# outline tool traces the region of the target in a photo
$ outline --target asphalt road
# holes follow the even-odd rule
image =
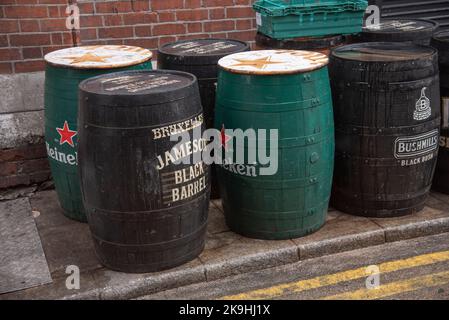
[[[352,300],[379,299],[428,299],[449,300],[449,233],[445,234],[393,243],[304,261],[289,265],[241,275],[215,281],[183,287],[144,297],[141,299],[224,299],[228,300],[237,299],[292,299],[296,300],[317,299],[348,299]]]

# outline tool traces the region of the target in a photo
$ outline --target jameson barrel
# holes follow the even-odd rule
[[[126,46],[111,46],[90,46],[70,48],[51,52],[45,56],[46,63],[45,86],[45,135],[47,151],[53,178],[60,203],[65,215],[70,218],[85,222],[86,218],[82,203],[79,183],[77,145],[78,86],[80,82],[87,78],[119,70],[146,69],[151,69],[151,51],[142,48]]]
[[[335,115],[336,141],[335,169],[332,204],[336,209],[356,215],[378,217],[389,217],[408,214],[422,209],[430,189],[437,158],[440,120],[440,97],[438,69],[438,58],[436,50],[429,47],[399,43],[363,43],[341,47],[333,51],[330,60],[330,71]]]
[[[198,78],[198,82],[206,125],[207,128],[213,128],[214,124],[214,115],[216,88],[218,72],[217,62],[223,57],[230,54],[249,50],[249,46],[247,43],[235,40],[221,39],[198,39],[181,41],[165,44],[159,49],[158,56],[158,69],[177,70],[192,73]],[[216,173],[214,166],[212,166],[211,197],[215,199],[219,197],[218,185],[215,177]]]
[[[447,31],[436,33],[432,40],[432,46],[439,51],[440,80],[441,92],[441,112],[442,110],[441,117],[440,145],[437,165],[433,183],[433,189],[446,194],[449,194],[449,32]]]
[[[363,28],[362,32],[359,36],[359,42],[410,42],[422,45],[429,45],[431,40],[432,36],[439,26],[438,23],[430,20],[416,19],[382,19],[381,23],[367,26]]]
[[[341,35],[337,35],[320,37],[305,37],[289,39],[275,39],[263,34],[258,32],[255,39],[256,43],[256,49],[260,50],[275,49],[298,50],[307,50],[319,52],[328,55],[332,49],[344,44],[346,41],[345,37]]]
[[[112,269],[127,272],[150,272],[171,268],[194,259],[203,250],[205,238],[209,199],[209,169],[200,156],[205,149],[207,141],[201,137],[205,126],[196,77],[187,73],[175,71],[132,71],[116,73],[88,79],[80,84],[79,145],[79,160],[83,199],[97,255],[103,265]]]
[[[269,50],[233,54],[220,60],[215,123],[217,128],[223,130],[221,139],[223,159],[218,171],[222,200],[226,221],[230,229],[245,236],[262,239],[285,239],[303,236],[318,230],[325,222],[330,197],[334,151],[334,130],[332,105],[327,66],[328,60],[324,54],[306,51]]]

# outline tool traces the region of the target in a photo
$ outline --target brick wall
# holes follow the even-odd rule
[[[154,50],[163,43],[182,39],[205,37],[223,37],[250,41],[254,40],[255,24],[254,13],[251,8],[252,0],[125,0],[119,1],[99,0],[0,0],[0,73],[17,73],[43,70],[44,64],[42,58],[48,52],[70,46],[82,44],[126,44],[140,46]],[[66,29],[66,7],[72,3],[76,3],[80,10],[80,31],[75,33]]]
[[[44,66],[43,56],[51,51],[75,45],[94,44],[122,44],[135,45],[155,50],[164,43],[177,40],[192,38],[217,37],[232,38],[253,42],[255,33],[255,15],[251,8],[252,0],[126,0],[119,1],[103,0],[0,0],[0,189],[43,182],[51,178],[43,138],[43,96]],[[69,4],[76,4],[80,10],[80,30],[76,32],[66,29],[66,10]]]

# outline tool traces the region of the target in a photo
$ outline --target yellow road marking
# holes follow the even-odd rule
[[[325,275],[310,279],[302,280],[295,282],[287,283],[234,295],[225,296],[219,299],[228,300],[248,300],[269,299],[292,293],[297,293],[326,286],[334,285],[343,282],[364,278],[369,276],[366,272],[366,267],[362,267],[357,269],[349,270],[333,274]],[[381,273],[387,273],[436,263],[449,260],[449,251],[445,251],[443,252],[439,252],[427,254],[399,260],[382,263],[378,265]]]
[[[420,289],[433,287],[449,283],[449,271],[441,272],[442,273],[431,274],[401,281],[394,282],[383,285],[376,289],[363,289],[325,297],[320,299],[327,300],[368,300],[379,299],[399,294],[418,290]]]

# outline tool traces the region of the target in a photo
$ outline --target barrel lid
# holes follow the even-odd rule
[[[449,32],[448,30],[444,30],[444,31],[437,32],[433,37],[433,39],[440,42],[447,43],[449,44]]]
[[[326,55],[317,52],[290,50],[264,50],[260,51],[252,51],[233,54],[220,59],[218,63],[221,68],[230,72],[242,74],[265,75],[274,75],[300,73],[308,72],[322,68],[328,64],[328,59]]]
[[[133,46],[119,45],[94,45],[90,46],[73,47],[55,51],[47,54],[44,58],[46,62],[52,65],[77,69],[94,69],[117,68],[136,65],[147,61],[152,58],[152,51],[142,48]]]
[[[168,94],[171,92],[180,90],[190,86],[196,81],[196,77],[188,73],[178,71],[154,70],[147,70],[145,71],[126,71],[110,73],[85,80],[80,84],[80,90],[91,94],[113,96],[130,96],[134,95],[138,96],[156,94]]]
[[[419,19],[384,19],[378,24],[370,25],[363,28],[363,33],[376,34],[388,34],[397,33],[403,36],[405,32],[406,33],[425,33],[430,32],[430,35],[435,31],[438,26],[438,23],[429,20]]]
[[[347,60],[366,62],[387,62],[406,61],[410,61],[424,58],[428,58],[435,54],[436,50],[430,47],[418,45],[410,43],[384,42],[373,42],[369,43],[364,43],[348,45],[337,48],[332,51],[332,56],[342,59]]]
[[[183,64],[216,64],[220,58],[230,54],[249,50],[249,45],[246,43],[241,41],[228,39],[221,39],[209,38],[207,39],[199,39],[179,41],[165,44],[159,50],[159,54],[162,56],[171,56],[178,60]]]

